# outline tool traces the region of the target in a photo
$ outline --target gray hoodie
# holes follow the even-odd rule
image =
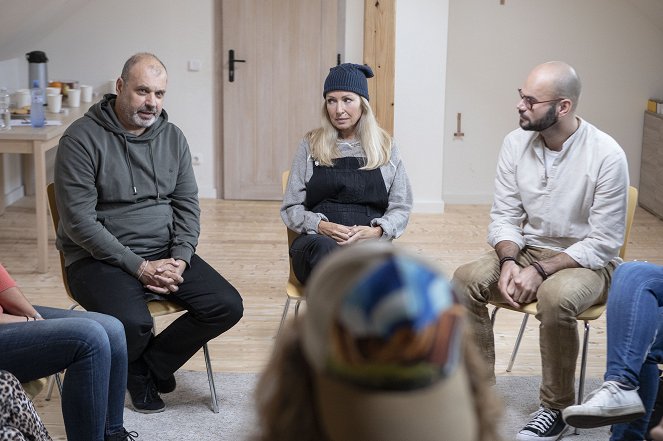
[[[198,193],[188,144],[181,130],[168,121],[167,113],[163,111],[155,123],[139,136],[128,133],[121,125],[113,109],[116,96],[108,93],[100,102],[93,105],[83,117],[73,123],[60,139],[55,165],[55,191],[60,220],[57,233],[56,246],[64,253],[66,265],[90,256],[135,274],[145,257],[170,250],[170,257],[188,262],[195,251],[200,231]]]

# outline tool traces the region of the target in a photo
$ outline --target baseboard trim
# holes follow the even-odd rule
[[[416,213],[440,214],[444,213],[445,201],[442,200],[438,201],[414,201],[413,208],[413,212]]]

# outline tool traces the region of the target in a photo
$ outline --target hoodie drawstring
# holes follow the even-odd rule
[[[154,160],[153,155],[152,143],[151,139],[148,145],[149,153],[150,157],[153,174],[154,185],[155,185],[156,196],[157,202],[160,198],[160,195],[158,185],[157,177]]]
[[[128,142],[126,135],[122,134],[124,142],[125,150],[125,159],[128,166],[133,194],[134,196],[137,195],[137,189],[135,185],[133,170],[130,157]],[[155,188],[157,202],[160,198],[160,195],[153,153],[152,145],[152,141],[149,141],[148,145],[148,149],[150,158],[153,175],[153,180]]]
[[[137,189],[135,185],[133,172],[129,154],[128,140],[125,134],[122,134],[123,140],[124,140],[125,152],[125,159],[127,163],[130,175],[131,182],[131,186],[133,190],[133,196],[137,195]]]

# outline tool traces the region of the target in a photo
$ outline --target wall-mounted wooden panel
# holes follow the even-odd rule
[[[396,0],[365,0],[364,35],[364,63],[370,65],[376,76],[368,81],[371,106],[381,127],[393,135],[394,117],[394,86],[395,64],[395,28]]]

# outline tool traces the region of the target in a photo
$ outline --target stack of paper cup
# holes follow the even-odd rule
[[[49,112],[54,113],[60,113],[62,104],[62,94],[58,93],[47,94],[47,107]]]
[[[77,89],[71,88],[68,92],[68,106],[74,108],[80,107],[81,95],[81,89]]]
[[[49,95],[60,94],[61,92],[61,88],[59,87],[47,87],[46,89],[46,93],[47,97]]]
[[[82,85],[80,86],[81,96],[81,101],[85,103],[93,102],[92,101],[93,94],[93,90],[92,86],[88,85]]]
[[[24,108],[30,106],[31,102],[31,95],[29,89],[20,89],[16,91],[15,97],[16,107],[19,109]]]

